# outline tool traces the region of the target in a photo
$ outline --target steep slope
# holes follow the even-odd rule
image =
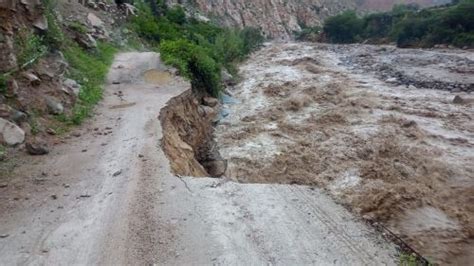
[[[338,1],[326,0],[192,0],[169,0],[168,3],[183,3],[188,6],[195,8],[207,16],[217,18],[223,25],[244,27],[249,26],[261,28],[265,35],[269,37],[276,37],[284,39],[288,39],[291,35],[293,31],[297,31],[301,29],[301,25],[321,25],[325,18],[338,13],[346,9],[356,8],[355,0],[342,0]]]
[[[405,4],[414,3],[419,5],[422,7],[426,7],[430,6],[446,4],[451,2],[451,0],[358,0],[358,8],[363,10],[374,11],[378,10],[382,11],[389,10],[396,4],[400,4],[405,3]]]

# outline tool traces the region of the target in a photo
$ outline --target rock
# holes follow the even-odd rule
[[[48,24],[47,20],[45,16],[40,16],[33,22],[33,26],[38,29],[42,31],[47,31],[48,29]]]
[[[0,238],[5,238],[9,237],[9,234],[0,234]]]
[[[18,95],[19,87],[17,81],[14,79],[12,79],[7,82],[7,91],[6,96],[12,98],[17,96]]]
[[[35,86],[39,86],[41,82],[41,81],[35,74],[28,72],[24,72],[23,74],[23,78],[24,77],[29,81],[31,85]]]
[[[97,43],[93,36],[89,34],[82,34],[78,33],[75,37],[76,42],[84,48],[89,49],[94,49],[97,47]]]
[[[115,177],[121,175],[122,171],[123,170],[120,170],[116,171],[114,174],[113,172],[113,177]]]
[[[417,88],[417,87],[413,85],[409,85],[408,88],[408,89],[412,90],[416,90]]]
[[[94,27],[101,28],[104,26],[104,22],[94,14],[93,13],[89,13],[87,17],[87,20],[90,25]]]
[[[227,161],[225,160],[215,160],[211,161],[207,161],[201,164],[203,165],[203,166],[212,177],[220,177],[224,175],[226,170],[227,170]]]
[[[0,104],[0,116],[1,118],[5,118],[10,117],[12,110],[13,110],[9,105],[5,104]]]
[[[211,97],[203,97],[203,101],[204,105],[211,107],[213,107],[217,106],[219,102],[218,99]]]
[[[0,118],[0,141],[10,146],[14,146],[23,143],[25,139],[25,134],[23,130],[15,124],[9,121],[2,118]]]
[[[16,110],[11,111],[10,120],[14,121],[15,123],[19,124],[26,121],[28,116],[23,112]]]
[[[70,90],[74,93],[74,95],[78,96],[80,92],[81,87],[80,83],[79,85],[75,80],[69,79],[67,79],[63,81],[63,86],[67,87]]]
[[[50,113],[56,115],[61,114],[64,112],[64,108],[62,104],[52,97],[45,97],[46,102],[48,109]]]
[[[465,102],[463,98],[461,96],[457,95],[456,95],[453,100],[453,103],[456,104],[463,104]]]
[[[385,81],[388,83],[392,83],[393,84],[397,83],[397,78],[389,78]]]
[[[213,117],[216,113],[216,111],[212,108],[208,106],[202,105],[201,104],[198,108],[198,112],[201,116],[208,117]]]
[[[54,129],[50,128],[49,128],[45,131],[49,134],[52,135],[56,135],[57,133]]]
[[[229,85],[233,85],[235,84],[233,76],[226,70],[224,68],[221,72],[221,77],[224,84]]]
[[[44,155],[49,153],[49,151],[45,143],[38,141],[28,141],[26,144],[26,148],[27,152],[31,155]]]

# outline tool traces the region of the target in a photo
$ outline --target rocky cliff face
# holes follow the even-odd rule
[[[414,3],[419,5],[422,7],[426,7],[430,6],[446,4],[451,2],[451,0],[358,0],[358,5],[359,9],[371,11],[378,11],[376,10],[384,11],[389,10],[396,4],[400,4],[404,3],[407,4]]]
[[[229,26],[236,26],[240,27],[249,26],[260,28],[266,36],[277,38],[288,39],[291,35],[293,31],[299,31],[302,25],[321,25],[325,18],[338,13],[346,9],[356,8],[355,0],[341,0],[337,1],[331,0],[169,0],[168,2],[173,4],[180,3],[198,10],[205,15],[216,19],[224,25]]]

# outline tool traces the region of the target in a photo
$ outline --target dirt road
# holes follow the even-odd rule
[[[474,89],[474,57],[472,51],[403,49],[387,46],[288,43],[284,44],[270,44],[258,52],[241,67],[243,82],[228,90],[234,95],[233,103],[225,104],[227,117],[221,120],[216,133],[222,156],[229,160],[228,176],[241,182],[258,183],[306,184],[324,188],[337,200],[366,219],[382,222],[430,260],[436,263],[466,265],[473,260],[474,211],[472,207],[474,191],[474,99],[471,93]]]
[[[304,186],[240,184],[213,179],[178,178],[170,173],[169,164],[159,145],[162,132],[158,117],[160,111],[170,99],[189,89],[189,83],[170,75],[160,63],[158,55],[153,53],[125,53],[117,56],[109,75],[104,98],[93,119],[74,132],[48,156],[25,158],[0,190],[0,265],[139,265],[162,264],[170,265],[209,264],[304,264],[368,265],[394,264],[395,247],[378,236],[369,228],[332,201],[320,190]]]

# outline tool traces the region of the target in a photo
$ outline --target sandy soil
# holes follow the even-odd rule
[[[387,83],[384,75],[380,75],[372,64],[384,64],[408,77],[414,68],[422,74],[411,74],[411,80],[420,76],[425,80],[431,75],[439,84],[455,84],[460,88],[471,88],[474,83],[472,52],[459,50],[435,51],[390,49],[389,56],[378,56],[377,51],[385,53],[387,48],[359,45],[338,47],[313,44],[290,43],[286,44],[270,44],[250,58],[241,68],[243,83],[229,89],[239,103],[224,106],[230,114],[217,128],[216,136],[222,156],[229,160],[228,176],[237,181],[255,183],[282,183],[314,185],[325,189],[337,200],[369,220],[381,221],[429,260],[436,263],[465,264],[473,260],[474,218],[474,111],[472,97],[468,92],[425,89]],[[371,61],[346,60],[359,54],[370,55]],[[453,104],[455,94],[465,99],[463,104]],[[430,63],[426,60],[418,62],[416,58],[431,58]]]

